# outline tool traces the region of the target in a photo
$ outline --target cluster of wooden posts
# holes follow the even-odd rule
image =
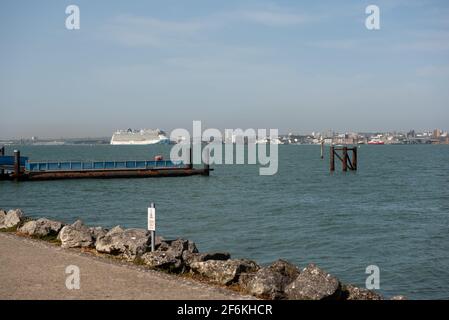
[[[335,171],[335,156],[341,161],[342,165],[342,171],[346,172],[348,169],[352,171],[357,171],[357,146],[351,147],[344,146],[342,147],[336,147],[332,145],[330,147],[330,169],[331,173]],[[324,141],[321,141],[321,159],[324,159]],[[350,151],[352,153],[352,157],[349,156]],[[338,152],[341,151],[341,154]]]
[[[357,147],[349,147],[345,146],[336,148],[335,146],[330,146],[330,171],[333,172],[335,171],[335,159],[336,157],[341,161],[342,165],[342,171],[348,171],[348,169],[352,171],[357,171]],[[348,156],[350,151],[352,153],[352,157]],[[339,150],[341,153],[340,155]]]

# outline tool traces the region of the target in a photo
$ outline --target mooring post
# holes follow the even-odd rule
[[[148,209],[148,230],[150,231],[151,237],[151,252],[154,252],[155,250],[155,243],[156,219],[156,211],[155,204],[153,203],[151,203],[149,208]]]
[[[330,170],[331,172],[335,171],[335,161],[334,146],[330,146]]]
[[[353,158],[352,160],[353,170],[357,170],[357,147],[354,147],[353,150]]]
[[[347,146],[343,147],[343,154],[342,169],[343,171],[347,171],[348,159],[348,152],[347,154],[348,148],[346,147]]]
[[[14,150],[14,173],[15,181],[19,181],[20,175],[20,151],[18,150]]]
[[[208,176],[210,175],[209,154],[209,148],[205,148],[206,154],[205,152],[204,167],[204,175]]]
[[[189,150],[189,169],[193,169],[193,156],[192,145]]]
[[[325,158],[324,157],[323,151],[324,147],[324,140],[322,140],[321,143],[321,159]]]
[[[5,152],[5,148],[3,145],[0,149],[0,156],[4,156]],[[0,176],[3,176],[4,174],[4,169],[1,169],[0,172]]]

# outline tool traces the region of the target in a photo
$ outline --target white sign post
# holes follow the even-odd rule
[[[156,213],[155,204],[153,203],[151,203],[149,208],[148,209],[148,230],[150,231],[151,235],[151,250],[152,252],[155,251],[155,241],[156,221]]]

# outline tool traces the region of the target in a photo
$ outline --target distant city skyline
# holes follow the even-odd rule
[[[445,138],[449,136],[449,130],[438,128],[435,129],[421,130],[412,129],[404,131],[399,130],[383,131],[348,131],[326,130],[321,131],[317,130],[306,132],[293,131],[289,132],[278,132],[280,137],[293,135],[296,136],[311,136],[315,138],[320,137],[350,135],[374,135],[378,134],[385,135],[396,134],[406,136],[412,135],[434,137],[443,137]],[[74,140],[93,139],[107,139],[108,141],[111,139],[111,135],[105,135],[103,136],[82,136],[66,137],[62,136],[46,137],[37,136],[17,137],[6,138],[0,137],[0,143],[8,141],[19,141],[19,140],[35,142],[42,141]],[[220,130],[224,138],[226,134],[225,130]],[[168,138],[170,135],[170,130],[169,132],[165,132]],[[132,128],[128,128],[127,130],[117,130],[120,131],[126,131]],[[192,134],[191,130],[188,131]],[[139,131],[139,129],[133,131]]]
[[[449,2],[416,0],[348,1],[339,4],[334,1],[261,1],[249,0],[220,2],[204,1],[134,1],[129,3],[114,1],[54,1],[46,0],[33,2],[4,0],[0,4],[0,139],[27,138],[34,136],[41,138],[108,137],[117,129],[136,128],[158,128],[168,131],[178,128],[191,129],[193,120],[201,120],[205,126],[222,130],[228,128],[278,128],[280,133],[306,133],[314,131],[365,132],[448,130],[449,116],[449,19]],[[66,30],[65,25],[65,7],[75,3],[80,9],[80,30]],[[367,30],[365,26],[365,9],[370,3],[380,7],[380,30]]]

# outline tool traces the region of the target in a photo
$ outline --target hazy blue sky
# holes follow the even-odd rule
[[[362,1],[155,1],[2,1],[0,8],[0,138],[37,136],[41,137],[108,136],[117,128],[191,128],[193,120],[202,120],[206,126],[220,128],[279,128],[282,133],[333,129],[343,131],[449,128],[449,1],[414,0]],[[365,28],[365,6],[375,4],[381,8],[381,30],[371,32]],[[65,28],[65,7],[70,4],[79,5],[81,13],[81,30],[70,31]]]

